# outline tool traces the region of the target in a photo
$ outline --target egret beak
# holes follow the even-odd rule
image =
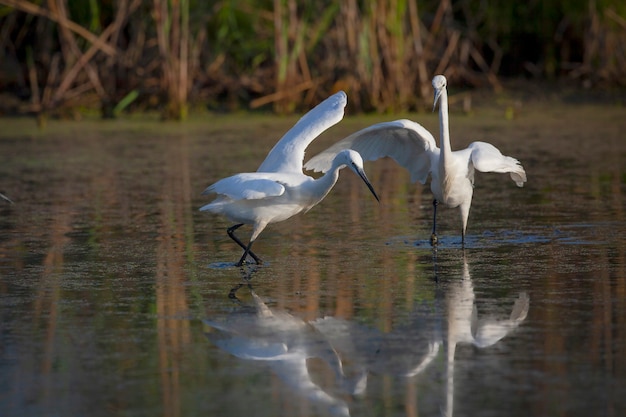
[[[438,101],[442,93],[443,89],[444,88],[436,88],[434,92],[433,113],[434,112]]]
[[[355,170],[357,173],[365,183],[371,192],[378,202],[380,202],[379,198],[370,182],[367,177],[365,173],[362,169],[354,167],[356,168]]]
[[[11,204],[14,204],[14,202],[9,198],[4,195],[5,194],[0,193],[0,199],[4,200]]]

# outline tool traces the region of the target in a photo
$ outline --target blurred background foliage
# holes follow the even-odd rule
[[[623,88],[626,80],[626,3],[622,0],[528,0],[520,3],[507,0],[343,0],[254,0],[0,0],[0,114],[71,114],[78,109],[96,109],[108,118],[125,111],[159,110],[165,119],[185,119],[189,106],[200,106],[221,111],[267,107],[280,114],[307,109],[332,92],[341,89],[348,91],[352,111],[394,112],[420,109],[432,103],[430,80],[435,73],[445,73],[450,83],[464,88],[481,87],[502,91],[502,80],[513,78],[567,83],[589,89]]]

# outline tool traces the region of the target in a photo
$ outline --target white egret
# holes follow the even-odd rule
[[[462,226],[461,233],[463,246],[472,197],[475,170],[483,172],[509,173],[513,181],[521,188],[526,180],[526,174],[521,164],[514,158],[504,155],[493,145],[483,142],[473,142],[465,149],[452,151],[450,143],[446,78],[442,75],[436,75],[432,82],[435,90],[433,110],[439,100],[440,143],[441,149],[437,147],[434,137],[423,126],[409,120],[400,120],[376,124],[355,133],[340,141],[314,157],[305,164],[306,169],[325,172],[330,169],[333,156],[345,149],[357,150],[365,160],[374,160],[384,157],[390,157],[410,172],[412,180],[425,184],[429,174],[431,175],[431,189],[434,195],[433,207],[434,211],[431,244],[436,245],[438,240],[436,232],[436,214],[438,201],[452,208],[459,207]]]
[[[347,100],[346,94],[342,91],[329,97],[302,117],[281,139],[272,149],[256,172],[238,174],[221,180],[208,187],[202,194],[216,193],[217,197],[214,201],[200,208],[200,210],[223,215],[237,224],[227,229],[228,235],[245,251],[236,266],[241,266],[249,254],[259,265],[263,261],[250,250],[253,243],[268,224],[283,221],[301,212],[306,212],[319,203],[327,194],[337,181],[340,169],[346,166],[360,176],[378,201],[377,195],[363,170],[363,160],[357,152],[352,150],[345,150],[338,153],[333,157],[326,174],[317,179],[304,174],[302,165],[306,147],[321,133],[342,120]],[[246,246],[234,235],[234,231],[245,224],[253,224],[253,231],[249,242]]]

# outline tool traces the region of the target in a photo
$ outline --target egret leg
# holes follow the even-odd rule
[[[243,254],[240,260],[237,264],[238,267],[242,266],[245,261],[249,253],[252,257],[253,257],[257,264],[261,264],[263,260],[261,260],[252,253],[250,249],[254,241],[251,241],[245,249]]]
[[[433,228],[430,240],[431,246],[437,246],[438,242],[438,238],[436,232],[436,218],[438,202],[437,199],[433,199]]]
[[[243,226],[243,222],[230,227],[227,230],[229,237],[239,245],[244,250],[244,254],[242,258],[236,266],[241,266],[245,260],[248,254],[254,259],[257,264],[261,264],[262,260],[253,253],[250,249],[252,242],[247,246],[234,234],[234,231],[238,229],[239,227]]]

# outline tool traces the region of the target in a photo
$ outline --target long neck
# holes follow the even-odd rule
[[[312,206],[315,205],[325,198],[325,197],[333,187],[337,181],[339,176],[339,172],[343,165],[333,164],[330,170],[328,170],[325,174],[314,181],[314,185],[312,189],[312,199],[314,200]]]
[[[450,142],[449,127],[448,106],[448,102],[447,89],[444,87],[440,97],[439,111],[440,133],[440,145],[441,151],[440,158],[442,159],[443,165],[450,162],[452,153]]]

